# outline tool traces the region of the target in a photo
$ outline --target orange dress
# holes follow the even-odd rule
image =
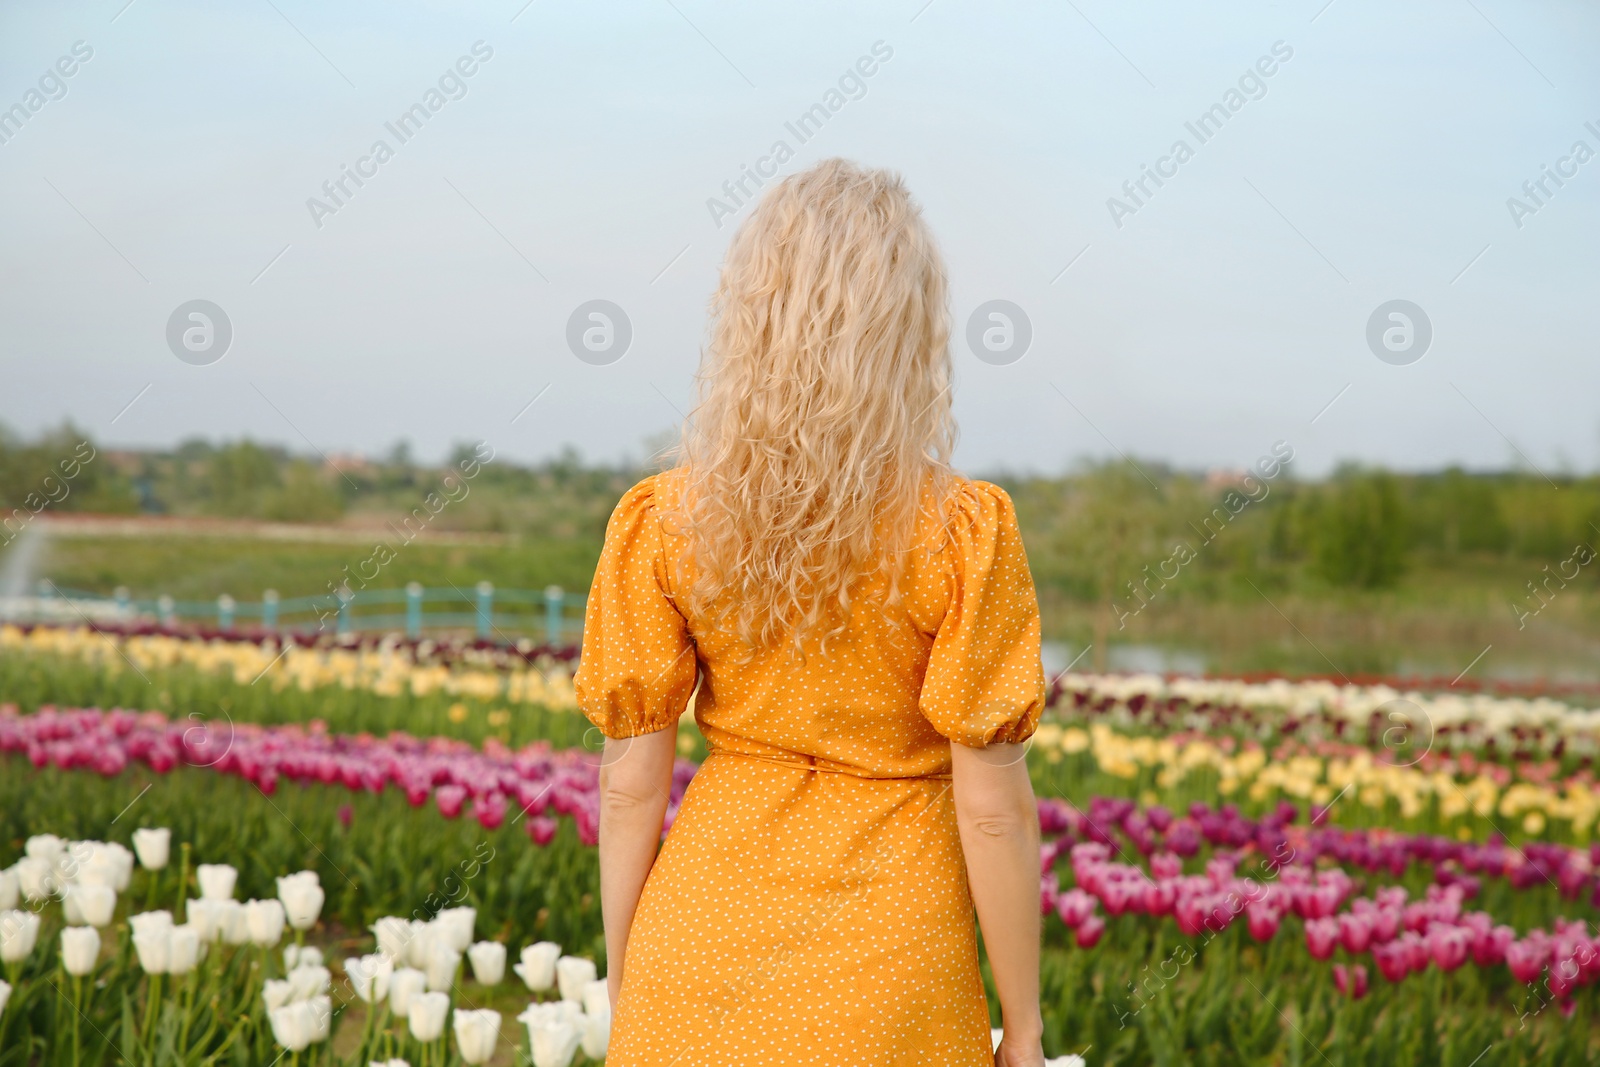
[[[880,586],[854,598],[848,633],[822,656],[809,647],[803,665],[783,645],[740,665],[734,637],[702,631],[674,602],[684,538],[663,527],[661,511],[683,487],[684,472],[674,469],[644,480],[624,496],[612,516],[588,604],[576,690],[582,711],[610,738],[674,728],[700,679],[695,716],[708,748],[643,889],[633,926],[607,1063],[615,1067],[775,1067],[992,1067],[990,1021],[980,976],[974,917],[950,789],[950,743],[974,746],[1029,738],[1045,701],[1037,601],[1010,498],[992,483],[958,479],[940,522],[928,491],[899,606],[883,610]]]

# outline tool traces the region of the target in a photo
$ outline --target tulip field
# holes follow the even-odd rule
[[[597,739],[573,704],[568,655],[382,641],[283,648],[272,641],[42,628],[0,628],[0,1066],[88,1064],[555,1065],[602,1061],[609,1027],[597,870]],[[1416,680],[1214,679],[1065,675],[1027,752],[1039,799],[1046,1053],[1098,1064],[1573,1065],[1600,1062],[1600,780],[1600,694],[1482,689]],[[691,717],[684,718],[669,821],[705,752]]]

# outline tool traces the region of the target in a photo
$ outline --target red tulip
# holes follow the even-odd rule
[[[1383,976],[1390,982],[1399,983],[1410,973],[1408,954],[1404,946],[1398,942],[1391,942],[1375,946],[1372,950],[1373,958]]]

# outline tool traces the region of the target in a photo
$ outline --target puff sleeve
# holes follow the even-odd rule
[[[668,594],[670,584],[665,562],[664,536],[654,503],[655,479],[649,478],[627,491],[608,521],[604,545],[587,601],[579,666],[573,679],[577,701],[585,716],[609,738],[630,737],[674,727],[686,707],[697,680],[697,659],[686,621]]]
[[[948,540],[940,552],[950,591],[949,604],[935,635],[919,701],[920,711],[943,737],[969,747],[1025,740],[1032,735],[1045,702],[1038,603],[1012,503],[1006,491],[985,481],[962,482],[955,496]]]

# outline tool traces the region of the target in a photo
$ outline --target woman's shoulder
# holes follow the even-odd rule
[[[1007,520],[1014,512],[1014,506],[1006,489],[992,482],[967,476],[958,471],[933,472],[925,481],[921,509],[921,526],[925,532],[949,531],[956,523],[966,527],[994,525]]]

